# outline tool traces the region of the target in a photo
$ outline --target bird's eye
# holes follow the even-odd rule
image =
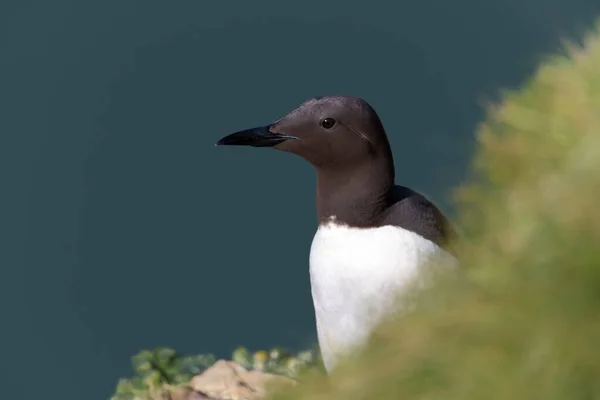
[[[321,121],[321,125],[323,128],[328,130],[334,127],[336,123],[336,120],[328,117],[329,118],[325,118]]]

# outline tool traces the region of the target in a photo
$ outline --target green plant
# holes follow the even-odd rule
[[[200,374],[215,362],[215,357],[211,355],[200,355],[182,356],[172,349],[168,348],[157,348],[153,350],[144,350],[132,357],[132,365],[135,372],[135,377],[120,380],[117,385],[116,392],[110,400],[149,400],[169,398],[168,394],[176,388],[185,387],[194,376]],[[252,354],[244,347],[239,347],[233,352],[232,360],[247,368],[295,378],[301,373],[310,370],[320,370],[321,364],[316,352],[309,350],[296,353],[280,348],[273,348],[268,351],[258,351]]]
[[[309,370],[322,371],[322,365],[317,351],[309,350],[299,352],[295,354],[287,350],[277,347],[275,347],[268,351],[257,351],[251,355],[245,347],[239,347],[233,353],[232,360],[237,362],[246,368],[263,371],[269,373],[295,378],[304,371]]]
[[[143,350],[132,358],[132,363],[136,376],[129,379],[121,379],[118,383],[116,392],[110,400],[144,400],[154,398],[158,398],[169,390],[186,385],[193,376],[200,373],[214,363],[215,359],[213,355],[180,356],[175,350],[167,348],[157,348],[151,351]]]

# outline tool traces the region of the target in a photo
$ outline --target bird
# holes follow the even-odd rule
[[[407,187],[395,184],[395,166],[389,140],[381,120],[372,106],[363,98],[352,96],[322,96],[308,99],[283,117],[267,125],[234,132],[218,140],[215,146],[239,146],[268,147],[300,156],[314,167],[317,176],[316,193],[317,229],[311,244],[309,256],[309,268],[311,291],[315,315],[318,344],[326,372],[331,373],[343,357],[365,345],[373,332],[382,320],[398,312],[396,300],[409,286],[431,260],[440,260],[456,266],[457,259],[450,245],[458,233],[442,211],[423,195]]]

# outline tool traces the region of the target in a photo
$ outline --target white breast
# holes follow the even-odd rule
[[[366,229],[352,228],[332,223],[320,226],[313,240],[310,255],[310,274],[313,300],[316,315],[318,339],[326,369],[330,371],[334,367],[336,356],[363,344],[379,321],[394,311],[396,297],[411,279],[417,276],[420,267],[433,257],[448,257],[454,262],[454,258],[432,242],[412,232],[393,226],[388,226]]]

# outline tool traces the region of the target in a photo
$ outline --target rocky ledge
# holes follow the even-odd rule
[[[157,396],[152,400],[253,400],[262,398],[265,393],[265,386],[270,385],[295,385],[296,381],[288,377],[255,370],[248,370],[238,363],[233,361],[219,360],[209,368],[192,379],[187,387],[173,389]]]

